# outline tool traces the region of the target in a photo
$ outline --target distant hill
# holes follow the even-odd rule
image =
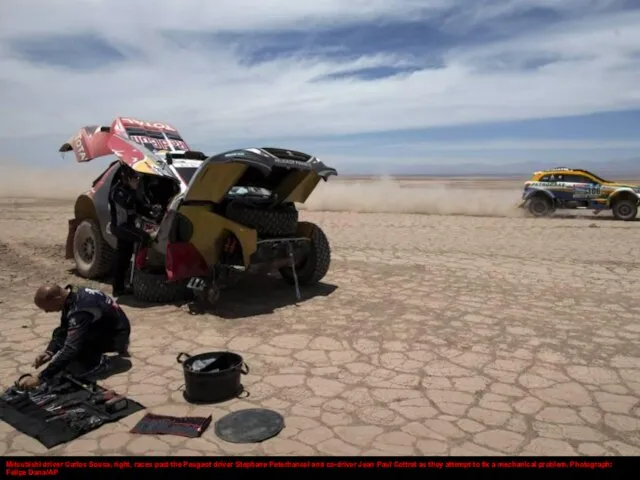
[[[640,178],[640,157],[635,158],[596,162],[592,161],[558,163],[545,161],[537,162],[521,162],[506,164],[478,164],[468,163],[464,164],[416,165],[403,165],[399,163],[392,166],[383,173],[388,175],[405,176],[488,176],[515,177],[530,176],[534,171],[557,167],[570,167],[590,170],[602,177],[633,177]],[[362,167],[351,167],[345,166],[338,169],[341,175],[363,175],[381,173],[369,171]]]

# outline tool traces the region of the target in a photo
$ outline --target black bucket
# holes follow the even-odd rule
[[[177,357],[177,362],[183,365],[185,384],[185,390],[184,395],[186,400],[191,403],[219,403],[239,396],[242,392],[241,375],[249,374],[249,369],[241,356],[231,352],[210,352],[192,356],[181,352]],[[195,362],[209,364],[201,371],[193,370]]]

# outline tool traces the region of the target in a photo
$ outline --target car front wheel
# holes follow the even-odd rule
[[[73,252],[78,274],[84,278],[93,279],[98,279],[110,273],[115,255],[114,251],[103,238],[99,226],[94,220],[86,219],[81,222],[76,229],[74,236],[73,247]]]
[[[612,207],[612,212],[615,219],[625,221],[630,221],[635,219],[637,215],[638,211],[638,207],[637,202],[632,200],[624,199],[616,202]]]

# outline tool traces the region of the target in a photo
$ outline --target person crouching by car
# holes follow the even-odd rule
[[[148,244],[151,236],[143,230],[135,226],[135,220],[139,215],[154,216],[158,206],[147,205],[139,199],[137,192],[140,180],[139,175],[129,167],[123,166],[120,180],[114,183],[109,193],[109,206],[111,218],[111,232],[117,240],[115,272],[112,287],[112,294],[116,297],[130,293],[129,287],[126,283],[126,275],[136,243],[143,245]]]
[[[116,302],[106,294],[98,290],[68,285],[64,288],[58,285],[42,285],[37,290],[34,297],[34,302],[37,307],[46,312],[61,312],[60,325],[54,329],[51,339],[45,351],[37,356],[33,364],[35,369],[47,363],[47,367],[37,376],[26,377],[21,381],[20,386],[27,389],[36,388],[42,383],[50,381],[60,372],[70,373],[83,379],[108,372],[111,365],[106,353],[114,352],[127,357],[131,327],[128,317]]]

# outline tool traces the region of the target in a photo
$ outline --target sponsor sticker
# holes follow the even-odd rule
[[[80,161],[84,161],[87,159],[87,155],[85,149],[84,144],[82,140],[82,137],[83,136],[79,135],[74,138],[73,143],[73,147],[75,151],[78,156]]]
[[[130,118],[122,118],[121,120],[124,125],[127,125],[140,127],[144,127],[177,132],[177,130],[171,126],[167,124],[159,122],[151,122],[141,121],[136,119]]]
[[[131,135],[130,138],[133,141],[139,144],[146,145],[151,145],[154,150],[170,150],[171,145],[178,150],[187,150],[187,146],[183,141],[175,140],[171,140],[168,142],[163,139],[158,139],[145,136],[135,135]]]
[[[293,168],[305,169],[309,170],[311,167],[305,162],[294,160],[278,158],[276,158],[275,163],[280,166],[292,167]]]

